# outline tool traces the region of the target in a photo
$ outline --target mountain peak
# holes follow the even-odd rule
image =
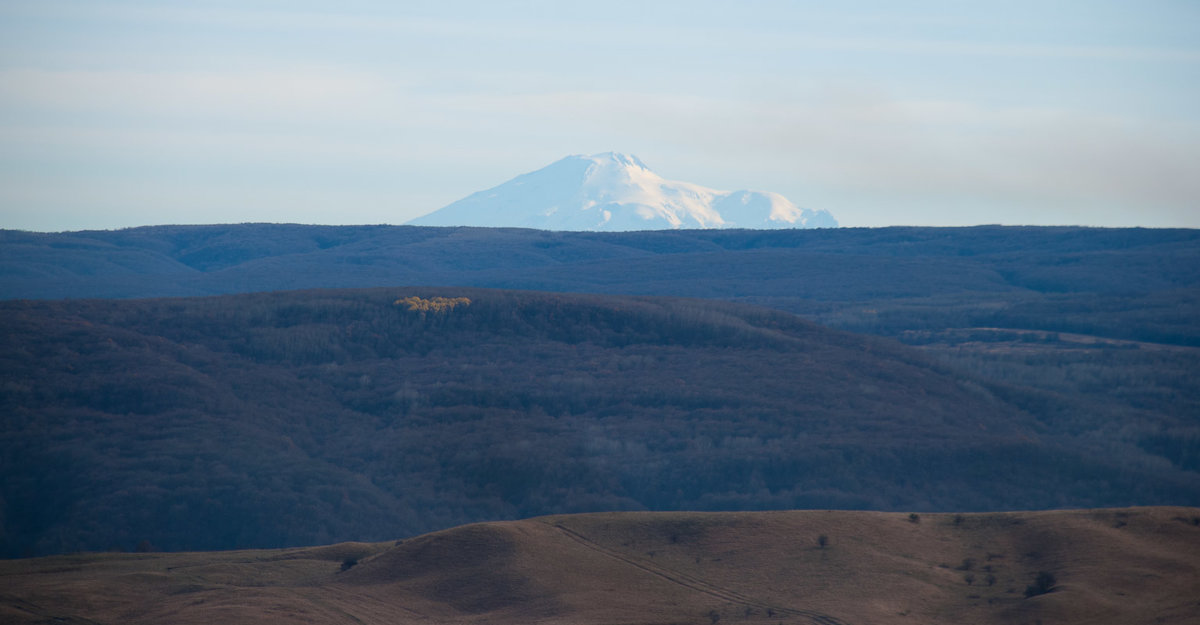
[[[525,227],[552,230],[594,230],[617,231],[693,228],[781,228],[836,227],[837,223],[828,212],[798,208],[780,194],[745,190],[725,192],[686,182],[666,180],[652,171],[636,156],[615,152],[568,156],[539,170],[519,176],[494,188],[478,192],[427,215],[410,221],[412,225],[447,226]]]
[[[650,169],[636,156],[617,152],[604,152],[591,155],[577,155],[569,158],[577,158],[589,160],[601,166],[614,165],[626,167],[633,167],[648,170]]]

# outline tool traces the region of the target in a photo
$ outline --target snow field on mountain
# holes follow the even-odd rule
[[[519,176],[494,188],[476,193],[429,214],[411,221],[412,225],[441,226],[524,227],[551,230],[589,231],[615,231],[693,228],[788,228],[837,227],[837,222],[828,212],[799,208],[780,194],[746,190],[728,192],[711,189],[694,183],[667,180],[655,173],[634,156],[610,152],[588,156],[580,155],[569,156],[539,170]]]

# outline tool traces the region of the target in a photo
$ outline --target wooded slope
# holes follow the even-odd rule
[[[287,292],[191,299],[7,302],[0,304],[0,411],[0,501],[4,513],[0,552],[9,556],[147,546],[171,550],[286,546],[407,536],[473,521],[599,510],[725,510],[823,508],[957,511],[1200,503],[1200,475],[1190,465],[1191,439],[1167,436],[1155,448],[1145,437],[1171,426],[1188,437],[1187,415],[1164,413],[1131,423],[1124,413],[1082,410],[1076,399],[1018,385],[994,385],[962,374],[903,344],[821,328],[784,312],[719,302],[495,291],[454,288]]]
[[[826,325],[895,337],[908,330],[938,330],[949,327],[1005,327],[1084,334],[1200,347],[1200,231],[1063,227],[877,228],[766,231],[756,230],[704,230],[612,233],[556,232],[514,229],[238,224],[203,226],[159,226],[110,231],[51,233],[0,231],[0,298],[157,297],[336,287],[414,286],[469,286],[575,292],[660,295],[746,300],[798,313]]]

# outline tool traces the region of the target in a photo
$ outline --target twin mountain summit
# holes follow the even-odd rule
[[[690,228],[739,228],[762,229],[838,227],[837,221],[826,211],[798,207],[779,193],[744,190],[720,191],[692,183],[665,179],[652,171],[635,156],[609,152],[597,154],[569,156],[536,171],[518,176],[498,186],[476,193],[407,223],[420,226],[452,226],[517,227],[547,230],[604,231],[657,230]]]

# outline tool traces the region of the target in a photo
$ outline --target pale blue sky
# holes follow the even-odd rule
[[[140,2],[0,0],[0,227],[39,230],[107,228],[166,223],[289,222],[337,224],[402,222],[570,154],[615,151],[634,153],[662,176],[726,190],[746,188],[779,192],[801,206],[829,210],[845,225],[1085,224],[1200,227],[1200,1],[828,2],[420,2],[314,1]]]

